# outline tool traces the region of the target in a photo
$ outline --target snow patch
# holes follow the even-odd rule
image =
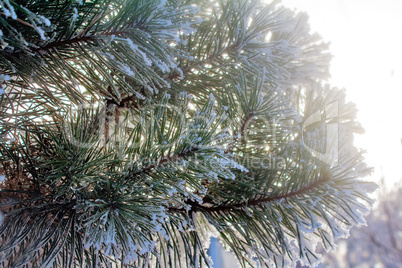
[[[14,7],[10,4],[9,0],[1,0],[0,3],[2,7],[3,12],[6,17],[10,17],[15,20],[17,19],[17,16],[15,12]],[[5,7],[6,5],[7,7],[7,8]]]

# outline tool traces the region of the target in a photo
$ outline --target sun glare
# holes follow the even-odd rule
[[[368,164],[375,168],[372,180],[379,181],[380,177],[384,176],[387,188],[391,187],[401,179],[402,155],[402,119],[402,107],[401,103],[402,95],[402,37],[400,33],[402,2],[389,0],[380,2],[371,0],[356,0],[352,1],[340,0],[306,0],[302,1],[292,0],[282,0],[283,5],[290,8],[305,12],[309,15],[311,30],[320,34],[324,40],[331,43],[330,51],[333,56],[330,69],[331,75],[330,82],[332,86],[345,87],[348,99],[357,104],[358,110],[357,118],[364,128],[366,133],[356,136],[356,145],[367,150],[366,158]]]

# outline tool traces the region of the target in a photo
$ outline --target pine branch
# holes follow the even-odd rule
[[[234,138],[225,151],[225,153],[230,153],[234,147],[236,142],[237,142],[240,140],[242,140],[243,141],[246,129],[249,123],[252,119],[254,115],[254,111],[249,111],[245,116],[243,120],[243,122],[238,133],[238,134],[233,136]]]
[[[104,36],[108,36],[124,34],[124,32],[120,31],[116,32],[110,32],[89,36],[79,36],[71,39],[67,39],[62,41],[58,41],[49,43],[44,46],[31,49],[33,53],[37,52],[41,52],[53,49],[56,49],[63,46],[76,44],[84,42],[94,41],[98,39],[98,37]],[[19,52],[15,52],[10,55],[16,56]]]
[[[5,227],[0,221],[0,237],[9,244],[0,246],[0,266],[14,266],[34,260],[53,267],[90,266],[161,267],[204,266],[208,261],[202,243],[210,226],[216,227],[227,246],[231,248],[245,267],[251,251],[258,266],[277,266],[300,258],[309,261],[314,258],[313,245],[304,245],[303,241],[321,240],[329,248],[332,244],[332,235],[342,234],[343,226],[360,222],[362,209],[371,201],[365,194],[371,190],[355,178],[363,176],[365,166],[352,145],[350,124],[346,123],[339,151],[339,166],[330,167],[302,148],[299,131],[292,121],[319,109],[336,99],[343,105],[344,96],[334,89],[317,86],[312,96],[304,85],[319,79],[326,66],[325,49],[309,31],[304,15],[295,15],[277,5],[248,0],[196,1],[91,1],[65,2],[40,0],[20,8],[20,1],[4,1],[0,18],[14,10],[7,3],[12,2],[19,19],[7,18],[0,37],[3,74],[4,96],[0,98],[3,114],[0,119],[7,129],[15,129],[15,136],[27,132],[26,138],[17,138],[18,150],[9,142],[0,147],[0,180],[0,201],[9,201],[2,209],[19,208],[6,215]],[[322,139],[316,135],[311,141],[317,150],[322,149]],[[277,118],[291,123],[276,124],[270,129],[268,120]],[[350,113],[337,121],[354,120],[354,114]],[[280,90],[303,85],[298,92]],[[35,124],[42,118],[54,125]],[[276,165],[276,160],[284,160],[285,166]],[[12,128],[23,123],[24,128]],[[89,102],[91,108],[81,105]],[[277,183],[287,181],[287,186]],[[254,213],[247,214],[247,207]],[[286,206],[287,201],[295,207]]]
[[[191,153],[193,153],[199,151],[200,149],[196,147],[187,150],[185,150],[181,152],[176,155],[168,156],[161,158],[156,164],[152,164],[142,168],[140,170],[130,174],[127,176],[132,178],[139,175],[144,174],[150,174],[152,171],[169,163],[177,161],[184,159]]]
[[[224,205],[213,207],[206,207],[195,202],[188,203],[193,206],[192,207],[191,211],[195,212],[199,211],[204,212],[213,212],[226,211],[234,209],[243,208],[247,206],[256,206],[260,205],[264,203],[272,202],[284,199],[286,199],[305,194],[317,188],[330,180],[330,176],[326,175],[311,184],[296,191],[287,193],[282,195],[272,196],[256,199],[250,200],[246,202],[232,205]],[[180,209],[174,208],[169,208],[169,212],[184,212],[185,210],[181,208]]]
[[[236,49],[237,43],[232,45],[221,51],[221,52],[208,57],[206,59],[198,61],[182,69],[182,74],[180,74],[176,72],[171,74],[164,78],[167,80],[173,80],[178,78],[182,75],[185,76],[190,73],[193,69],[199,67],[199,66],[207,64],[213,61],[217,58],[221,56],[225,53],[231,52],[232,51]],[[107,100],[108,104],[112,104],[117,106],[117,107],[121,108],[125,107],[125,105],[131,101],[134,101],[138,99],[135,95],[131,95],[121,99],[120,101],[117,101],[113,99]]]
[[[71,45],[77,43],[86,42],[95,40],[95,36],[82,36],[84,37],[79,37],[65,40],[61,41],[53,42],[46,45],[42,47],[39,47],[31,50],[34,52],[39,52],[48,50],[60,47],[67,45]]]
[[[238,43],[237,41],[236,43],[223,49],[218,53],[211,55],[202,60],[200,60],[182,69],[183,74],[187,74],[188,73],[193,69],[212,62],[217,58],[223,55],[223,54],[232,52],[237,49]],[[167,79],[172,80],[180,77],[181,76],[177,73],[175,73],[168,76]]]

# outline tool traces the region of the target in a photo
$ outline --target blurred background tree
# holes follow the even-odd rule
[[[402,203],[400,199],[402,192],[401,182],[397,184],[391,189],[386,188],[383,177],[381,185],[381,190],[375,207],[370,215],[366,217],[367,225],[351,230],[350,235],[347,239],[343,239],[338,242],[338,246],[336,250],[330,254],[325,255],[323,263],[320,267],[348,268],[354,267],[358,268],[373,267],[396,268],[402,266]]]

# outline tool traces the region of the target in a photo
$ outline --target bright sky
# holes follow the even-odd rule
[[[356,145],[368,151],[366,158],[368,163],[376,169],[372,177],[376,181],[383,175],[389,188],[402,177],[402,72],[402,1],[396,0],[386,0],[380,1],[366,0],[282,0],[283,5],[289,8],[307,12],[312,30],[319,33],[325,40],[331,43],[330,50],[334,57],[331,63],[331,85],[347,89],[348,98],[356,104],[359,110],[358,119],[366,130],[365,134],[356,136]]]

